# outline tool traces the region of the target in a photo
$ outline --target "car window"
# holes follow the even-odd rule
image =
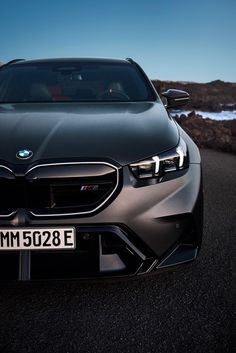
[[[143,101],[156,100],[147,80],[135,66],[129,64],[105,63],[76,63],[43,63],[14,65],[0,69],[0,102],[32,102],[89,101]]]

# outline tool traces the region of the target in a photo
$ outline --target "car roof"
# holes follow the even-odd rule
[[[103,64],[110,63],[129,64],[133,61],[129,58],[125,59],[121,59],[105,58],[88,58],[84,57],[86,58],[52,58],[44,59],[24,60],[25,59],[13,60],[7,64],[6,62],[6,65],[10,64],[11,65],[20,65],[31,64],[52,63],[79,63],[77,62],[86,63],[105,63]]]

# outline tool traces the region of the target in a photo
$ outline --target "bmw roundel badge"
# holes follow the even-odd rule
[[[27,149],[23,149],[23,150],[18,151],[16,155],[17,158],[20,159],[28,159],[32,157],[33,156],[33,152]]]

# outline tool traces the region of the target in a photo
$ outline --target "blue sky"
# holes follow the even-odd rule
[[[142,0],[109,0],[61,0],[57,1],[41,0],[14,0],[1,2],[0,13],[0,61],[5,62],[14,58],[71,57],[116,57],[121,58],[132,57],[142,66],[151,79],[182,80],[205,82],[217,79],[236,82],[236,0]]]

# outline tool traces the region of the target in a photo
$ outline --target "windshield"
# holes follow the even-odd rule
[[[94,102],[103,101],[152,101],[156,99],[148,82],[135,66],[129,64],[115,63],[95,63],[91,62],[87,63],[75,62],[54,62],[48,63],[27,63],[23,64],[6,66],[0,70],[0,103],[44,102],[73,102],[77,101],[81,102],[88,101]]]

